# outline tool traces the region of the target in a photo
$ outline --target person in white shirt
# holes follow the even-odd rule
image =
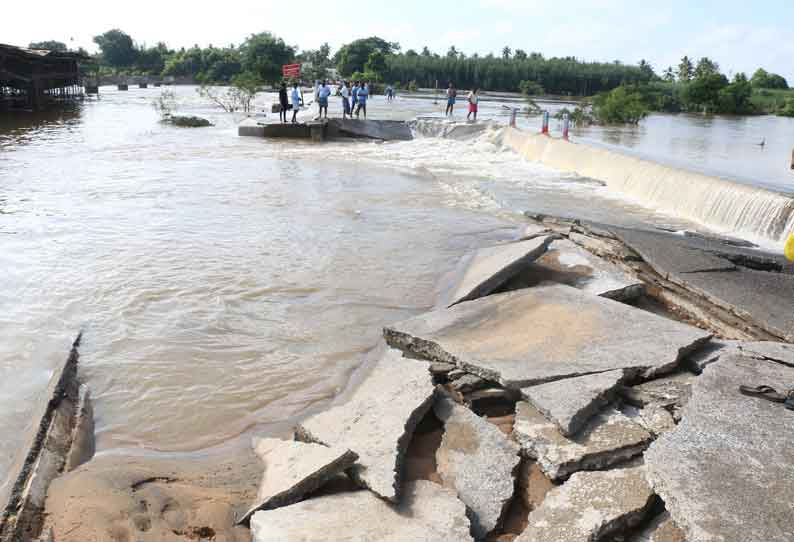
[[[478,98],[478,88],[475,87],[468,95],[469,111],[467,116],[467,120],[471,120],[471,115],[474,114],[474,121],[478,120],[477,119],[478,107],[479,96]]]
[[[318,90],[317,97],[318,102],[319,106],[319,118],[323,118],[323,112],[327,120],[328,108],[328,100],[331,93],[331,89],[324,80]]]
[[[298,83],[296,81],[293,85],[293,89],[291,93],[291,97],[293,110],[292,123],[296,123],[296,116],[301,106],[302,102],[302,98],[298,87]]]
[[[350,90],[347,85],[347,81],[343,81],[341,86],[339,90],[339,94],[342,98],[343,110],[343,120],[347,118],[348,114],[352,117],[351,105],[349,100],[350,96]]]

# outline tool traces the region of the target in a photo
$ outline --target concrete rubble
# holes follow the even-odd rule
[[[254,449],[217,450],[196,460],[106,454],[94,459],[88,390],[70,383],[67,414],[42,425],[54,430],[58,443],[33,439],[36,454],[22,472],[64,473],[48,488],[45,524],[16,523],[34,526],[0,533],[0,542],[17,542],[25,531],[61,542],[151,540],[305,541],[663,542],[794,541],[794,413],[779,404],[739,394],[739,385],[769,385],[784,393],[794,387],[794,345],[783,342],[794,335],[794,314],[785,303],[794,266],[735,240],[635,230],[533,214],[521,241],[484,248],[464,259],[441,307],[383,329],[389,349],[329,408],[298,423],[293,440],[259,439]],[[47,484],[23,482],[3,517],[3,529],[25,502],[40,521]],[[344,130],[371,138],[402,127],[354,123]],[[51,456],[65,441],[72,443],[67,453]],[[426,123],[416,130],[437,129]]]
[[[629,529],[639,524],[654,501],[654,495],[646,481],[642,466],[601,472],[586,472],[574,474],[565,484],[552,490],[540,506],[529,515],[527,529],[517,538],[515,542],[588,542],[601,539],[613,533]]]
[[[780,404],[740,394],[739,385],[768,385],[780,390],[791,389],[794,381],[794,368],[779,363],[733,355],[709,366],[693,385],[691,398],[676,429],[660,437],[645,454],[648,480],[664,501],[675,522],[686,534],[687,542],[710,542],[724,540],[757,540],[780,542],[794,540],[794,447],[794,412],[787,410]]]
[[[75,469],[90,459],[94,453],[94,426],[93,409],[89,389],[78,379],[79,349],[82,333],[73,342],[69,356],[54,369],[46,390],[38,402],[31,418],[32,423],[25,438],[26,443],[11,466],[8,478],[10,483],[0,496],[0,542],[14,542],[34,539],[44,532],[46,498],[51,485],[58,477]]]
[[[444,432],[441,444],[436,453],[438,471],[445,486],[455,490],[459,498],[468,507],[474,539],[481,539],[498,527],[514,493],[514,475],[520,461],[519,446],[509,439],[494,425],[481,418],[464,406],[458,404],[449,397],[441,396],[434,404],[435,415],[444,423]]]
[[[548,281],[570,285],[586,292],[620,301],[631,301],[644,293],[644,283],[613,264],[596,256],[567,239],[556,239],[549,246],[547,252],[535,260],[534,264],[530,266],[522,273],[507,283],[506,289],[514,289],[530,287]]]
[[[524,455],[537,461],[547,476],[554,480],[563,479],[578,471],[585,470],[602,470],[640,455],[650,443],[652,437],[646,430],[615,409],[608,409],[597,415],[578,433],[572,437],[566,437],[562,435],[555,424],[547,419],[529,403],[519,401],[516,405],[516,418],[514,428],[514,436],[520,445]]]
[[[427,313],[387,327],[383,334],[391,346],[431,360],[454,363],[464,370],[509,388],[522,388],[564,378],[621,369],[632,375],[648,377],[672,371],[678,366],[679,359],[709,340],[711,333],[604,298],[590,295],[569,286],[554,284],[490,296]]]
[[[329,480],[351,467],[358,458],[355,453],[347,449],[339,449],[316,444],[270,438],[255,441],[255,452],[264,462],[265,470],[258,492],[256,502],[241,518],[240,522],[246,522],[255,511],[276,508],[296,503],[309,493],[316,490]]]
[[[366,490],[339,493],[315,498],[282,508],[255,513],[251,520],[251,528],[254,542],[319,541],[337,540],[341,541],[424,542],[463,542],[472,540],[469,531],[470,527],[464,504],[457,499],[454,491],[428,481],[420,480],[406,484],[404,495],[399,505],[392,505]]]
[[[541,236],[529,240],[503,244],[482,248],[463,258],[457,271],[457,277],[453,282],[452,287],[442,295],[440,306],[451,306],[466,301],[477,299],[491,293],[525,269],[527,265],[544,254],[553,238],[549,236]]]
[[[400,352],[388,349],[366,378],[353,393],[348,401],[303,421],[296,430],[296,439],[352,450],[360,457],[357,462],[350,470],[350,474],[357,483],[392,501],[399,501],[400,479],[404,455],[416,426],[431,406],[434,390],[428,363],[404,358]]]
[[[550,420],[554,422],[563,436],[571,436],[580,430],[590,418],[611,402],[615,390],[624,377],[622,369],[560,380],[521,389],[521,395]]]

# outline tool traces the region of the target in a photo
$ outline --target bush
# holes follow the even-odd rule
[[[166,121],[176,126],[183,127],[203,127],[212,126],[209,120],[200,117],[194,116],[171,116]]]
[[[782,107],[779,109],[777,114],[780,116],[790,117],[794,117],[794,98],[788,98]]]
[[[641,94],[635,91],[631,91],[623,86],[621,86],[609,92],[597,95],[594,100],[593,107],[593,115],[598,123],[605,124],[638,124],[640,120],[646,117],[648,113],[648,108],[644,102]]]
[[[519,88],[522,94],[529,96],[536,96],[544,94],[544,89],[540,84],[535,81],[529,80],[522,80],[519,84]]]

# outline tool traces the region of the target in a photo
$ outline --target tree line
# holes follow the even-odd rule
[[[528,95],[594,96],[623,88],[613,100],[601,99],[604,104],[629,100],[635,111],[637,98],[648,110],[672,112],[680,111],[747,114],[765,112],[791,113],[792,105],[786,78],[759,68],[750,78],[741,72],[729,79],[714,61],[705,57],[695,62],[686,55],[675,68],[671,66],[658,75],[647,61],[641,60],[636,66],[617,62],[587,62],[573,57],[545,58],[542,54],[504,47],[499,54],[465,55],[453,45],[442,55],[425,48],[420,51],[410,49],[403,51],[400,45],[375,36],[355,40],[342,46],[332,55],[328,43],[315,50],[303,50],[268,32],[253,34],[239,45],[171,49],[163,41],[151,46],[135,42],[130,35],[117,28],[93,37],[100,51],[94,59],[105,71],[191,78],[199,82],[228,83],[244,80],[247,85],[281,82],[281,65],[297,62],[304,64],[303,78],[310,81],[329,77],[334,69],[339,77],[391,84],[404,88],[445,88],[450,81],[460,88],[478,87],[493,91],[521,91]],[[67,51],[64,43],[49,41],[32,43],[31,47]]]

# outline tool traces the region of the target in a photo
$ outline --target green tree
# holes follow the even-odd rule
[[[310,81],[327,79],[328,70],[331,66],[330,47],[328,43],[324,43],[319,49],[306,51],[301,55],[301,59],[308,64],[303,73]]]
[[[535,81],[528,80],[524,80],[519,83],[519,88],[522,93],[527,96],[535,96],[542,95],[544,91],[543,87]]]
[[[674,82],[675,80],[675,73],[672,67],[670,65],[664,72],[662,78],[665,81],[670,82]]]
[[[789,87],[785,78],[777,74],[767,72],[766,70],[760,68],[752,75],[751,82],[752,86],[757,88],[776,89],[788,89]]]
[[[639,92],[635,92],[623,86],[620,86],[607,93],[603,93],[596,96],[593,103],[593,113],[598,122],[605,124],[638,124],[640,120],[646,117],[648,113],[648,109],[643,100],[643,98]]]
[[[155,47],[147,48],[144,44],[137,48],[135,63],[136,68],[143,72],[151,74],[161,74],[165,66],[165,60],[174,52],[169,50],[164,42],[159,42]]]
[[[129,35],[118,29],[112,29],[102,34],[94,37],[93,40],[100,49],[102,58],[105,64],[114,68],[122,68],[132,66],[135,61],[137,52],[132,39]]]
[[[528,57],[527,53],[524,50],[520,49],[516,49],[514,53],[513,58],[518,61],[525,61]]]
[[[715,113],[720,111],[720,91],[729,84],[728,80],[723,74],[717,73],[712,73],[696,78],[685,87],[683,95],[684,104],[687,110],[708,113]]]
[[[790,117],[794,117],[794,98],[788,98],[780,109],[777,114],[781,116]]]
[[[455,59],[459,57],[459,52],[453,44],[449,49],[445,56],[448,58]]]
[[[374,36],[368,38],[358,39],[341,47],[337,52],[334,58],[336,63],[337,68],[340,74],[347,75],[357,71],[362,71],[371,54],[377,51],[379,51],[385,55],[389,55],[399,50],[399,44],[389,42],[378,37]]]
[[[707,57],[702,57],[698,62],[694,72],[694,78],[700,78],[720,73],[719,66],[718,64]]]
[[[733,82],[719,90],[719,112],[735,114],[752,113],[753,109],[750,99],[752,95],[752,86],[745,73],[737,73],[734,78]]]
[[[505,46],[502,50],[502,58],[506,60],[510,59],[512,52],[510,47],[509,46]]]
[[[68,49],[66,44],[62,42],[53,40],[46,41],[36,42],[31,42],[28,47],[31,49],[40,49],[59,52],[66,52]]]
[[[649,80],[655,79],[657,77],[651,64],[644,59],[641,59],[638,65],[639,69],[647,75]]]
[[[694,68],[692,63],[688,56],[684,56],[681,60],[678,67],[678,80],[682,82],[689,82],[693,78],[694,74]]]
[[[387,71],[385,56],[380,50],[375,50],[370,55],[364,67],[367,74],[374,74],[376,81],[382,81],[384,75]]]
[[[428,57],[432,56],[432,54],[428,47],[426,46],[424,46],[422,50],[421,55],[424,57]]]
[[[295,56],[295,49],[287,44],[281,39],[268,32],[262,32],[248,37],[240,47],[240,58],[243,71],[252,74],[262,81],[272,83],[279,81],[282,76],[282,66],[291,62]]]

